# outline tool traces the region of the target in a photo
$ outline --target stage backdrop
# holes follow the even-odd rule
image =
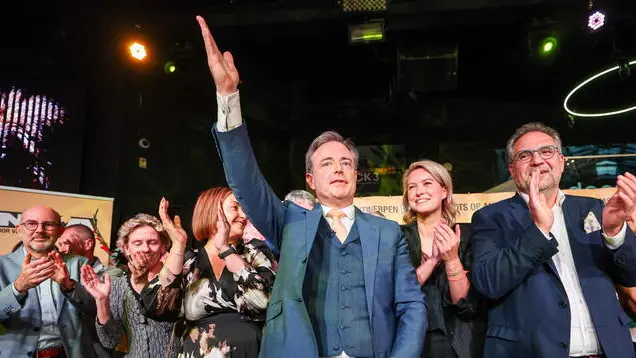
[[[34,205],[46,205],[56,210],[62,215],[62,219],[67,225],[82,224],[94,229],[91,220],[97,210],[97,226],[108,248],[110,244],[110,237],[112,222],[113,198],[88,196],[75,194],[17,188],[4,186],[0,186],[0,254],[8,254],[19,240],[15,227],[21,221],[21,212]],[[95,254],[104,264],[108,264],[108,254],[101,247],[98,241],[96,245]]]
[[[454,194],[454,196],[458,209],[457,223],[470,223],[473,213],[479,209],[491,203],[497,202],[511,197],[516,193],[512,192],[502,192],[499,193]],[[402,203],[402,196],[374,196],[372,197],[359,197],[354,199],[354,204],[363,211],[369,213],[376,211],[380,212],[389,219],[396,221],[403,225],[403,216],[405,212]],[[592,197],[602,199],[606,202],[614,193],[617,188],[602,188],[598,189],[591,189],[563,190],[564,193],[572,195]]]

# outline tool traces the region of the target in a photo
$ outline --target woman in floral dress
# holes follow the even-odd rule
[[[236,199],[228,187],[218,187],[207,190],[199,196],[193,213],[192,226],[194,237],[205,244],[201,249],[190,251],[185,250],[187,238],[177,216],[173,222],[167,214],[169,202],[163,198],[160,205],[160,216],[173,244],[160,275],[142,291],[141,297],[147,316],[159,319],[164,316],[170,316],[179,311],[185,319],[186,329],[181,338],[182,348],[179,358],[210,357],[253,358],[258,356],[267,306],[275,276],[275,263],[273,255],[263,240],[243,239],[243,233],[247,220]]]

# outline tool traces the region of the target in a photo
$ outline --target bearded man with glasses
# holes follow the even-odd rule
[[[0,337],[0,357],[48,357],[69,358],[94,357],[90,326],[95,322],[84,318],[79,312],[95,312],[94,301],[79,299],[88,295],[79,281],[80,267],[87,263],[87,259],[79,256],[67,256],[63,258],[55,249],[55,242],[64,230],[59,213],[49,207],[35,206],[24,211],[16,228],[22,242],[22,247],[7,255],[0,256],[0,323],[6,332]]]
[[[617,176],[617,190],[607,203],[597,199],[566,195],[558,189],[564,167],[565,159],[561,152],[561,139],[555,130],[540,123],[529,123],[519,128],[509,140],[506,149],[510,173],[518,188],[515,197],[484,207],[473,215],[471,228],[474,258],[472,268],[472,285],[492,302],[490,310],[484,357],[507,357],[524,358],[583,357],[635,358],[627,323],[629,320],[618,303],[614,284],[636,287],[636,237],[626,223],[634,211],[636,200],[636,177],[629,173]]]

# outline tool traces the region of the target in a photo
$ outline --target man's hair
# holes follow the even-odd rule
[[[285,196],[284,200],[290,201],[296,203],[299,201],[305,201],[309,203],[313,206],[315,206],[316,202],[315,198],[312,194],[305,190],[294,190],[290,192]]]
[[[357,169],[358,165],[359,154],[355,146],[355,145],[351,139],[346,139],[338,133],[334,131],[326,131],[321,134],[313,140],[308,149],[305,156],[306,173],[312,173],[313,167],[312,158],[316,151],[323,145],[329,142],[336,142],[341,143],[347,147],[353,156],[354,165],[354,169]]]
[[[554,129],[542,123],[538,122],[532,122],[523,125],[517,129],[507,142],[506,149],[506,158],[508,163],[512,163],[513,158],[514,154],[514,146],[517,140],[524,135],[531,132],[540,132],[548,135],[553,138],[558,148],[559,152],[563,153],[562,152],[562,144],[561,139],[558,132]]]
[[[85,225],[81,224],[75,224],[67,226],[66,226],[65,230],[73,229],[77,229],[80,231],[84,232],[87,236],[87,238],[93,241],[95,240],[95,235],[92,229],[89,227]]]

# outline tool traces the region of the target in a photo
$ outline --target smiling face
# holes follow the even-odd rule
[[[407,198],[409,206],[412,210],[416,212],[418,216],[428,216],[434,213],[442,211],[443,201],[447,198],[448,194],[447,189],[434,179],[434,178],[426,169],[419,168],[412,171],[407,178]]]
[[[538,172],[540,175],[539,190],[543,193],[554,190],[558,190],[558,186],[564,169],[564,156],[558,151],[549,159],[542,158],[541,154],[537,152],[532,153],[531,158],[528,162],[524,162],[515,158],[518,153],[524,150],[536,150],[543,147],[550,146],[558,146],[555,140],[550,135],[540,132],[528,132],[521,137],[513,144],[513,161],[509,165],[509,169],[511,176],[515,182],[519,191],[524,193],[528,193],[531,172]]]
[[[53,249],[56,241],[63,229],[61,223],[61,219],[58,213],[49,208],[41,206],[37,206],[26,210],[22,215],[21,219],[21,223],[16,226],[18,234],[20,237],[26,250],[37,255],[45,254]]]
[[[225,217],[230,226],[230,231],[228,239],[229,241],[233,242],[241,238],[243,234],[244,229],[247,223],[246,215],[241,208],[238,202],[233,194],[231,194],[223,201],[222,206]]]
[[[322,145],[316,150],[311,159],[312,163],[312,173],[306,173],[306,180],[310,188],[314,190],[319,202],[332,208],[342,208],[352,204],[356,188],[357,172],[355,168],[353,153],[343,144],[335,141],[331,141]]]

